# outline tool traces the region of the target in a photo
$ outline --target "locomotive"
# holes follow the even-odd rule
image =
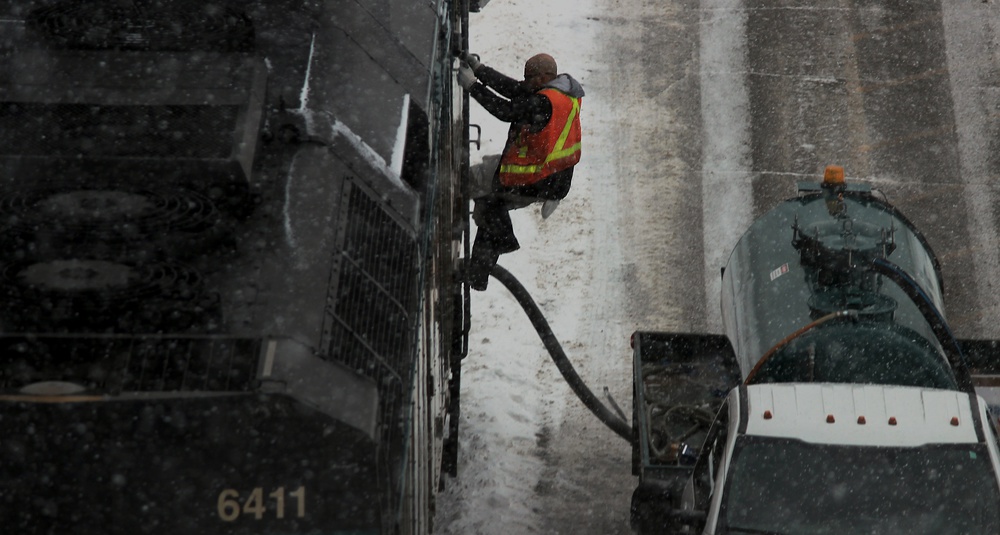
[[[0,398],[0,519],[10,533],[428,533],[442,470],[454,469],[458,366],[467,345],[468,295],[454,273],[469,227],[460,177],[467,167],[466,101],[453,85],[453,55],[468,32],[468,2],[349,1],[40,0],[4,4],[0,25]]]

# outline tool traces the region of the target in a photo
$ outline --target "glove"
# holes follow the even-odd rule
[[[458,69],[457,78],[458,83],[463,89],[468,90],[476,83],[477,79],[471,67],[461,64],[460,64]]]
[[[463,54],[462,60],[475,72],[482,64],[478,56],[474,54],[467,52]]]

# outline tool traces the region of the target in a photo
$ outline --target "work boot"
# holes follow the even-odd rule
[[[487,245],[499,254],[509,253],[519,249],[519,243],[514,234],[513,228],[507,205],[501,198],[493,196],[476,199],[473,217],[478,227],[475,242],[479,244]]]
[[[477,291],[483,291],[487,288],[490,275],[499,258],[499,253],[489,247],[482,244],[476,244],[479,246],[474,246],[471,257],[466,265],[466,279],[469,283],[471,288]]]

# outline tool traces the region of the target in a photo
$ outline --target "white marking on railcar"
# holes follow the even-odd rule
[[[276,346],[277,342],[274,340],[269,340],[265,356],[264,367],[262,373],[262,377],[270,377],[273,371],[274,359],[276,351]]]
[[[306,72],[304,77],[303,84],[300,94],[300,106],[299,111],[305,111],[307,108],[310,90],[310,85],[309,87],[311,72],[311,68],[313,61],[315,49],[315,33],[313,33],[311,39],[309,55]]]
[[[786,263],[770,272],[770,280],[773,281],[777,278],[789,271],[789,265]]]
[[[407,92],[403,97],[402,107],[400,117],[400,123],[397,132],[396,141],[393,150],[392,156],[391,169],[396,177],[400,177],[402,173],[402,168],[404,159],[410,100],[410,96]]]
[[[380,171],[396,185],[405,190],[413,190],[402,181],[398,173],[391,169],[383,157],[345,124],[339,120],[336,120],[332,126],[333,134],[341,136],[357,149],[358,153],[363,157],[374,167]]]

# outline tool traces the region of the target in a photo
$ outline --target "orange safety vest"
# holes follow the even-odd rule
[[[557,172],[571,167],[580,161],[581,153],[581,126],[579,116],[581,99],[572,97],[554,88],[546,88],[539,92],[550,100],[552,107],[552,115],[547,125],[540,132],[532,133],[528,125],[523,125],[515,140],[502,155],[499,168],[499,179],[503,186],[521,186],[533,184]]]

